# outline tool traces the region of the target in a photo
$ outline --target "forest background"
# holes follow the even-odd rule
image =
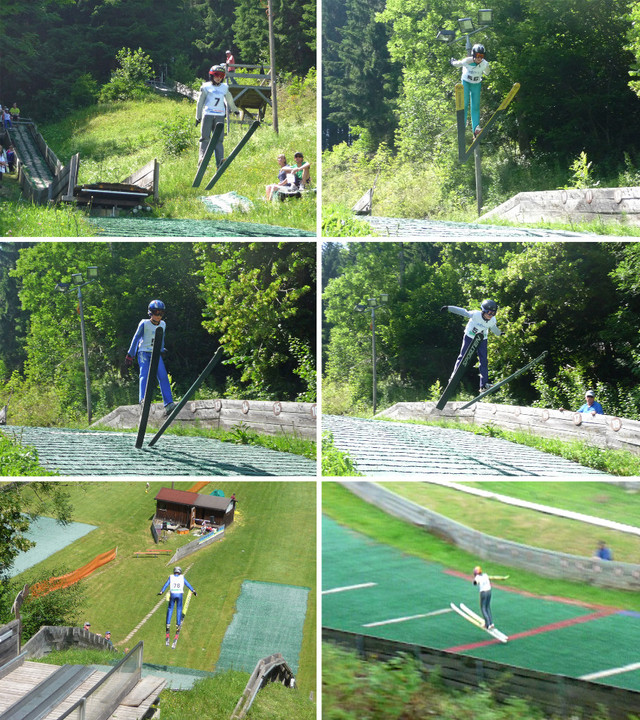
[[[70,281],[72,273],[86,273],[87,266],[98,266],[98,280],[82,288],[94,417],[99,417],[120,405],[138,402],[138,366],[126,371],[124,357],[140,320],[146,319],[149,301],[160,298],[167,307],[165,345],[167,352],[165,360],[176,397],[180,397],[196,379],[220,345],[225,349],[223,360],[199,392],[199,397],[224,397],[316,401],[315,337],[316,333],[316,242],[233,243],[229,242],[102,242],[0,242],[0,406],[10,401],[13,416],[19,413],[23,424],[51,425],[86,422],[85,382],[77,294],[73,285],[70,292],[55,292],[56,283]]]
[[[640,244],[620,242],[387,242],[324,243],[322,256],[323,308],[323,413],[370,415],[372,400],[372,343],[371,311],[354,312],[355,305],[388,292],[388,303],[375,311],[378,409],[382,410],[399,401],[426,401],[438,399],[452,371],[462,340],[466,319],[440,310],[446,304],[475,310],[486,297],[498,302],[497,323],[503,334],[489,337],[490,382],[498,382],[547,350],[545,360],[491,396],[494,402],[575,410],[583,404],[586,389],[593,388],[606,413],[640,420],[640,331],[637,324],[640,311]],[[468,371],[460,392],[466,399],[477,395],[478,379],[475,369]]]
[[[123,48],[140,49],[151,58],[155,73],[191,85],[195,78],[205,79],[210,65],[225,62],[225,50],[231,50],[237,63],[252,64],[269,63],[267,0],[3,0],[0,39],[4,59],[0,67],[0,98],[5,106],[17,102],[23,115],[39,120],[59,118],[71,109],[92,105],[98,97],[100,88],[117,68],[116,54]],[[277,73],[284,75],[290,73],[302,78],[316,64],[316,0],[273,0]]]
[[[440,28],[458,31],[457,18],[471,17],[477,25],[477,9],[493,8],[493,24],[469,38],[485,45],[491,72],[482,82],[482,126],[516,81],[522,85],[508,112],[483,141],[483,192],[487,209],[522,191],[556,189],[560,187],[639,186],[640,132],[640,2],[633,0],[498,0],[492,3],[408,0],[323,0],[323,199],[326,205],[351,205],[376,181],[374,215],[466,219],[475,217],[475,181],[472,163],[458,164],[454,90],[461,71],[450,66],[448,59],[465,57],[465,41],[447,45],[435,40]]]

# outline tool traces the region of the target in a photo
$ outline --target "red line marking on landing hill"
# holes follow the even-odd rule
[[[600,605],[574,599],[551,595],[540,595],[509,586],[498,584],[492,582],[492,587],[502,591],[517,594],[526,597],[552,601],[561,603],[590,609],[615,612],[620,611],[609,606]],[[472,582],[469,574],[454,570],[446,569],[442,572],[449,575]]]
[[[617,610],[609,608],[598,612],[561,621],[542,626],[509,636],[509,641],[522,638],[553,631],[567,627],[588,622],[617,613]],[[489,640],[446,648],[445,652],[462,652],[496,644],[500,641],[493,639]]]

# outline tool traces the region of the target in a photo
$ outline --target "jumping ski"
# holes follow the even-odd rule
[[[484,630],[502,643],[506,643],[508,640],[508,636],[495,628],[486,628],[483,619],[471,610],[465,605],[461,603],[459,607],[453,603],[450,603],[450,607],[459,615],[469,622]]]
[[[224,131],[224,123],[220,122],[216,124],[211,137],[204,154],[202,160],[199,164],[197,172],[191,187],[199,187],[206,171],[216,146],[220,140],[220,138]]]
[[[143,402],[141,415],[135,447],[140,450],[143,443],[150,410],[153,396],[157,381],[157,373],[163,342],[163,331],[162,327],[157,327],[153,341],[153,347]]]
[[[251,125],[243,137],[217,170],[215,174],[204,189],[210,190],[216,183],[248,141],[253,134],[261,124],[260,122],[256,120]]]
[[[459,162],[464,163],[469,159],[482,140],[485,133],[506,111],[509,105],[516,95],[520,88],[520,83],[515,83],[496,111],[492,115],[480,132],[474,139],[468,149],[465,150],[465,119],[463,87],[460,83],[456,85],[455,92],[458,138]]]
[[[200,375],[185,394],[181,400],[174,408],[165,422],[149,443],[150,448],[155,444],[177,416],[182,409],[203,383],[213,369],[221,360],[224,348],[220,347]]]
[[[176,648],[181,628],[187,613],[191,598],[193,594],[189,589],[187,597],[182,613],[180,623],[177,627],[173,642],[171,645],[172,650]],[[168,639],[167,644],[168,646]]]
[[[474,360],[476,351],[483,338],[483,333],[479,331],[473,339],[466,352],[451,377],[445,389],[436,405],[437,410],[442,410],[445,406],[448,400],[454,393],[470,363]]]
[[[503,385],[522,374],[542,360],[548,353],[545,351],[536,358],[523,367],[506,378],[496,383],[490,388],[484,391],[460,408],[461,411],[469,407],[487,395],[496,391]]]

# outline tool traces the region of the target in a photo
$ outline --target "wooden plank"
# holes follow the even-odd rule
[[[121,705],[132,707],[138,707],[150,698],[153,701],[160,693],[166,684],[166,679],[150,675],[144,677],[125,698],[121,701]]]

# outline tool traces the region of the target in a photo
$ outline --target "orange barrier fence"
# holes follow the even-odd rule
[[[30,595],[36,597],[41,596],[53,591],[67,587],[88,576],[101,566],[115,559],[117,552],[117,547],[109,551],[97,556],[84,566],[76,570],[59,577],[53,577],[46,581],[32,585]]]

